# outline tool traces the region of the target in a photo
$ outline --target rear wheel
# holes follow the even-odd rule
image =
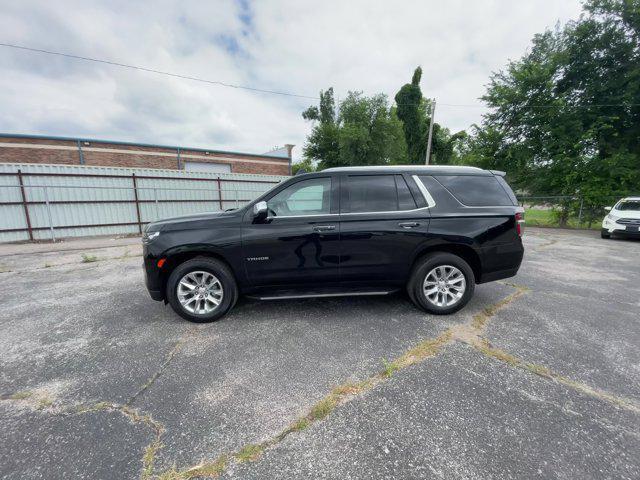
[[[187,320],[198,323],[211,322],[220,318],[235,304],[238,294],[237,286],[233,274],[225,264],[216,259],[204,257],[198,257],[178,265],[171,274],[167,282],[167,298],[174,311]]]
[[[437,252],[426,256],[415,266],[407,287],[409,295],[416,305],[430,313],[439,314],[448,314],[456,312],[465,306],[473,295],[475,287],[475,279],[472,269],[465,260],[453,254],[442,252]]]

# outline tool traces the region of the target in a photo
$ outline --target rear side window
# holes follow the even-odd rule
[[[417,208],[415,201],[403,176],[399,175],[395,175],[396,184],[398,196],[398,204],[399,210],[409,210]]]
[[[347,186],[348,212],[354,213],[394,211],[398,210],[398,195],[394,175],[364,175],[360,176],[351,176],[347,177]]]
[[[518,205],[518,201],[512,189],[511,188],[502,176],[497,176],[495,177],[508,195],[514,205]]]
[[[499,182],[495,176],[481,176],[459,175],[457,176],[435,176],[434,178],[446,188],[461,203],[467,206],[513,206],[515,203]]]

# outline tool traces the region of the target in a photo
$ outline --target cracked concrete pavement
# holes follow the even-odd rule
[[[430,316],[414,308],[404,296],[265,302],[241,300],[230,315],[211,325],[191,325],[160,303],[151,301],[143,288],[139,239],[96,239],[50,244],[0,246],[0,329],[0,478],[185,478],[223,476],[238,478],[634,478],[640,476],[640,305],[640,241],[602,240],[594,233],[528,228],[525,260],[519,275],[508,282],[479,285],[474,300],[460,313],[446,317]],[[98,257],[96,262],[83,263],[82,254]]]

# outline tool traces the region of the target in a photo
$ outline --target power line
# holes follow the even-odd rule
[[[558,108],[587,108],[610,107],[633,107],[640,106],[640,104],[628,103],[623,104],[596,104],[574,105],[567,104],[563,105],[516,105],[520,108],[538,108],[542,109],[549,108],[547,109]],[[489,105],[477,104],[451,104],[438,102],[438,106],[473,108],[497,108]],[[395,104],[398,106],[418,106],[422,104]]]
[[[596,104],[574,105],[569,104],[561,105],[522,105],[518,107],[525,108],[542,108],[540,109],[549,108],[549,109],[556,108],[587,108],[610,107],[631,107],[640,106],[640,104],[624,103],[626,104]],[[441,105],[452,107],[467,107],[490,108],[497,108],[490,106],[486,105],[458,104],[452,104],[438,103]]]
[[[0,46],[27,51],[98,63],[163,75],[188,80],[231,88],[241,89],[255,92],[315,100],[319,100],[319,97],[286,92],[270,90],[206,79],[187,75],[183,75],[149,68],[89,57],[23,46],[14,44],[0,43]],[[635,107],[640,106],[640,104],[599,104],[577,105],[523,105],[519,108],[545,109],[558,108],[588,108],[611,107]],[[461,104],[445,103],[439,102],[439,106],[465,108],[496,108],[487,105],[479,104]],[[397,106],[419,106],[422,104],[394,104]]]
[[[1,46],[28,51],[53,55],[80,60],[104,64],[164,75],[172,77],[184,79],[227,87],[277,95],[304,98],[317,100],[318,97],[264,89],[227,83],[219,81],[204,79],[192,76],[184,75],[143,67],[132,65],[106,60],[52,51],[5,43],[0,43]]]

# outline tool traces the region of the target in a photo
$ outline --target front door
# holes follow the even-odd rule
[[[332,284],[338,280],[339,240],[340,235],[336,201],[337,182],[330,175],[303,179],[275,192],[271,198],[267,199],[268,215],[266,219],[257,222],[248,211],[243,226],[242,240],[244,261],[248,277],[252,285],[257,286],[278,285],[287,286]]]

